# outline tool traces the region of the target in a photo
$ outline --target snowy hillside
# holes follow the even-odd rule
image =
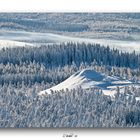
[[[34,44],[35,46],[38,45],[44,44],[61,43],[72,42],[76,42],[83,43],[81,42],[87,43],[91,43],[95,44],[96,43],[106,46],[110,45],[110,48],[117,48],[119,50],[126,52],[133,52],[135,50],[138,54],[140,51],[140,41],[128,41],[105,39],[91,39],[87,37],[83,38],[73,37],[61,35],[50,33],[43,33],[35,32],[17,31],[13,31],[1,30],[0,33],[0,40],[7,40],[23,42],[23,43],[25,42],[29,43],[30,42]],[[1,44],[0,45],[2,48]],[[8,48],[8,45],[7,46]]]
[[[119,77],[111,76],[107,76],[103,74],[99,73],[89,69],[86,69],[79,72],[78,72],[71,76],[67,79],[61,83],[53,87],[43,91],[39,92],[39,96],[40,95],[50,94],[52,90],[53,91],[58,91],[62,90],[66,91],[67,89],[72,90],[70,89],[75,89],[79,87],[81,87],[83,89],[91,89],[96,87],[100,89],[102,89],[104,94],[108,95],[112,94],[112,95],[116,93],[116,88],[119,87],[120,87],[121,90],[124,90],[124,88],[127,84],[128,85],[134,84],[130,81],[124,80],[120,80],[120,78]]]

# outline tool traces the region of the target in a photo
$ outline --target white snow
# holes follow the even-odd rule
[[[102,39],[89,39],[88,37],[84,38],[73,37],[61,35],[50,33],[44,33],[34,32],[18,31],[14,31],[0,30],[0,40],[8,40],[24,42],[32,42],[37,45],[45,43],[46,44],[60,43],[73,42],[77,42],[82,43],[80,42],[89,43],[97,43],[106,46],[110,45],[108,46],[111,48],[116,48],[122,51],[127,52],[133,52],[134,50],[138,53],[140,53],[140,41],[124,41],[120,40]]]
[[[115,76],[107,76],[103,74],[99,73],[89,69],[85,69],[83,70],[78,72],[71,76],[67,79],[61,83],[55,86],[43,91],[39,92],[38,95],[52,94],[50,93],[52,92],[64,90],[65,92],[68,88],[69,90],[73,89],[77,89],[79,87],[86,90],[87,89],[91,89],[95,87],[96,87],[103,90],[103,92],[105,95],[109,95],[113,96],[116,92],[117,85],[119,88],[120,86],[120,91],[123,91],[125,86],[134,84],[130,81],[126,80],[120,80],[120,78]]]
[[[29,43],[16,41],[6,40],[0,40],[0,49],[3,48],[11,47],[9,48],[14,47],[20,47],[29,46],[33,46],[33,44]]]
[[[136,97],[136,101],[140,101],[140,97]]]

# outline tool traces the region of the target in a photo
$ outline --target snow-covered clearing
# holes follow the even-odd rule
[[[32,46],[34,45],[30,43],[16,41],[8,40],[0,40],[0,48],[5,48],[9,47],[8,48],[16,47],[20,47],[29,46],[27,47]]]

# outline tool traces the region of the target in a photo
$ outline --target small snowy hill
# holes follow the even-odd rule
[[[39,92],[38,95],[52,94],[51,93],[51,91],[59,91],[64,90],[64,91],[68,89],[71,90],[71,89],[75,89],[79,87],[86,90],[86,89],[90,89],[96,87],[102,89],[104,94],[108,95],[112,94],[112,95],[116,93],[116,87],[118,86],[121,88],[119,89],[124,89],[124,86],[132,84],[134,84],[130,81],[124,80],[120,80],[120,78],[111,76],[107,76],[103,74],[99,73],[89,69],[86,69],[79,72],[78,72],[71,76],[67,79],[61,83],[53,87],[43,91]]]

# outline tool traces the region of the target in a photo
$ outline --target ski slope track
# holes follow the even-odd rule
[[[84,70],[78,72],[74,74],[67,79],[61,83],[57,85],[45,90],[38,93],[38,95],[42,95],[51,94],[53,90],[53,92],[60,91],[64,90],[65,92],[68,88],[68,90],[76,89],[80,87],[85,90],[88,90],[93,88],[97,88],[102,89],[103,93],[103,94],[107,95],[111,95],[112,96],[117,93],[117,87],[121,88],[120,89],[120,91],[124,91],[124,87],[127,86],[135,84],[128,80],[120,80],[120,78],[115,76],[107,76],[103,74],[96,72],[93,70],[88,69],[84,69]]]

